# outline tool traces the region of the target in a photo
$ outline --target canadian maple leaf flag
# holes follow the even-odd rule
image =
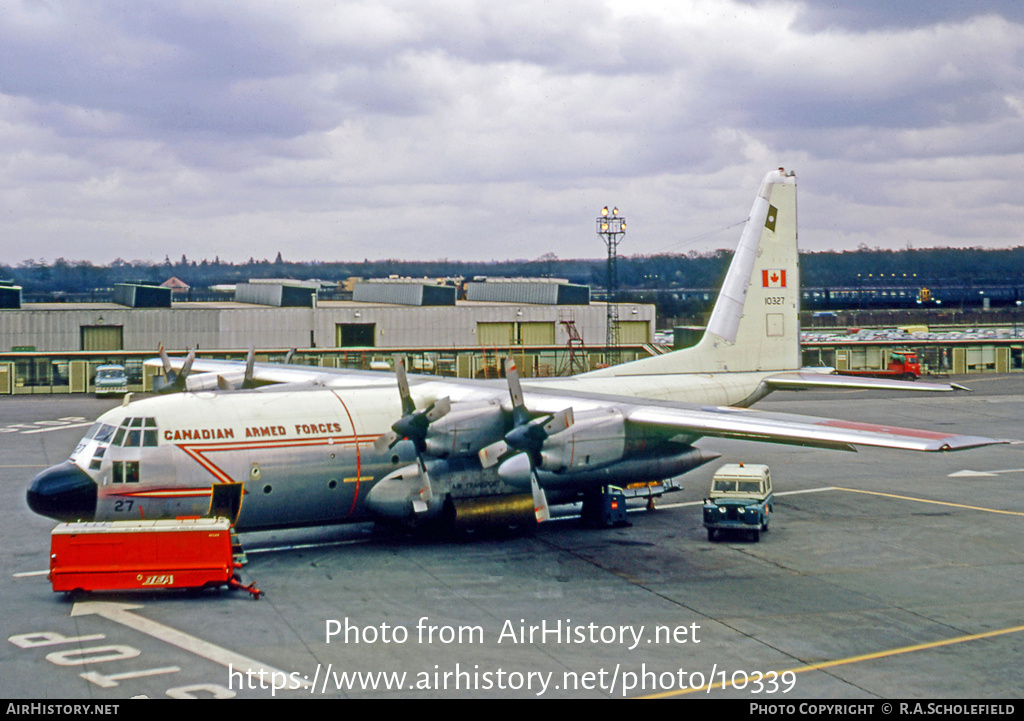
[[[786,271],[778,269],[769,270],[762,270],[762,277],[763,287],[768,288],[782,288],[786,287]]]

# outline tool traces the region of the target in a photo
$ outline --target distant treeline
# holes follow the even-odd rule
[[[550,254],[535,260],[472,262],[452,260],[420,261],[397,260],[328,262],[285,261],[279,252],[276,258],[237,263],[182,257],[174,262],[168,257],[161,263],[116,260],[107,266],[59,258],[52,262],[29,259],[12,266],[0,264],[0,278],[21,286],[27,294],[41,293],[79,295],[133,281],[160,283],[174,276],[196,289],[241,282],[254,278],[285,278],[342,281],[350,277],[377,278],[390,276],[440,278],[471,278],[477,276],[567,278],[570,282],[604,288],[607,266],[604,258],[565,260]],[[988,250],[978,248],[901,250],[897,251],[863,249],[841,252],[801,253],[802,283],[804,287],[838,288],[870,284],[917,285],[926,286],[938,284],[1024,286],[1024,246],[1010,249]],[[720,250],[682,255],[623,256],[618,259],[618,284],[624,290],[691,288],[716,288],[723,278],[733,252]]]

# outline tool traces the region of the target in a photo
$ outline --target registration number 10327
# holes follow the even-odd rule
[[[777,306],[785,304],[785,296],[768,296],[764,298],[765,305],[772,306]]]

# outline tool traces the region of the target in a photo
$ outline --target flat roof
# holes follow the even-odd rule
[[[283,310],[297,309],[293,307],[283,307],[225,300],[223,301],[174,301],[171,308],[134,308],[111,302],[61,303],[23,303],[20,310],[51,311],[94,311],[98,310],[141,311],[249,309],[258,308],[279,308]],[[475,308],[521,306],[544,308],[560,307],[565,308],[605,307],[605,302],[592,301],[589,305],[575,305],[497,301],[479,301],[457,300],[455,307],[466,307]],[[318,300],[315,309],[346,308],[399,308],[406,309],[420,307],[430,309],[449,308],[454,306],[412,306],[394,303],[339,300]],[[654,307],[653,303],[641,303],[629,301],[619,301],[618,306]],[[15,311],[20,309],[9,309]]]

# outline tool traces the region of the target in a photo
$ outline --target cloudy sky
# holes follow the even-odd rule
[[[0,262],[180,258],[242,260],[283,255],[286,260],[475,259],[600,257],[606,252],[593,223],[602,205],[618,204],[628,221],[622,254],[701,251],[734,245],[761,178],[773,167],[793,168],[800,182],[800,242],[805,249],[1024,246],[1024,5],[1018,0],[861,0],[844,4],[828,0],[393,0],[231,0],[4,0],[0,20]]]

